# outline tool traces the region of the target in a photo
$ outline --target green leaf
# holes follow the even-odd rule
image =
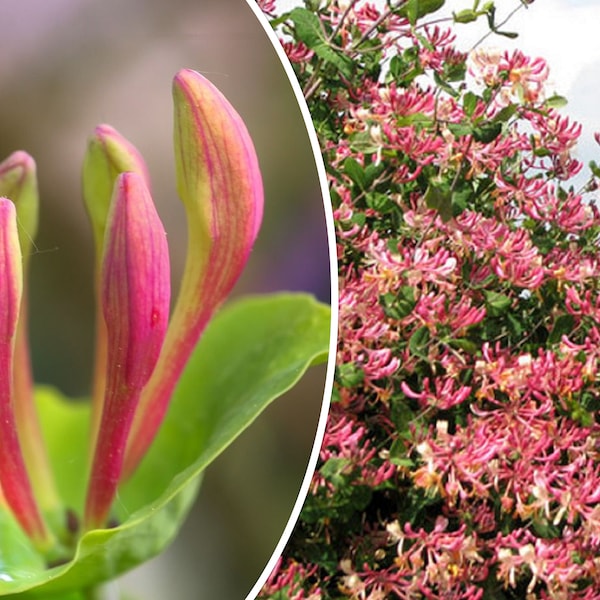
[[[390,403],[392,420],[397,430],[401,434],[408,433],[410,424],[415,420],[416,416],[404,398],[393,398]],[[405,456],[407,446],[404,439],[398,438],[392,445],[390,451],[390,457],[396,457]]]
[[[391,59],[390,64],[389,73],[393,81],[402,87],[408,87],[413,80],[424,72],[419,60],[418,53],[415,54],[413,48],[409,46],[402,54],[396,55]],[[405,114],[402,118],[406,118]],[[428,117],[430,121],[432,117]]]
[[[593,175],[597,177],[600,177],[600,168],[595,161],[593,161],[593,160],[589,162],[589,167]]]
[[[512,32],[506,32],[500,31],[495,23],[495,18],[496,8],[493,2],[489,2],[484,6],[484,10],[488,19],[488,23],[490,30],[496,34],[513,39],[517,38],[519,34]]]
[[[452,194],[450,190],[450,186],[444,181],[430,181],[424,196],[425,202],[428,208],[437,210],[444,222],[448,221],[453,217],[452,208]]]
[[[334,50],[325,38],[319,18],[316,13],[301,7],[297,7],[292,10],[289,15],[290,20],[294,23],[297,39],[302,42],[309,48],[313,50],[318,57],[335,66],[341,73],[347,77],[351,77],[353,69],[353,62],[348,56]]]
[[[477,107],[479,100],[478,96],[472,92],[469,91],[464,94],[463,100],[463,109],[465,113],[470,118],[474,113]]]
[[[474,355],[479,349],[479,345],[467,338],[457,338],[449,340],[448,344],[453,348],[462,350],[470,354]]]
[[[499,122],[494,121],[490,122],[485,122],[473,128],[473,138],[478,142],[486,144],[490,143],[498,137],[502,130],[502,124]]]
[[[413,333],[409,341],[409,350],[413,355],[423,359],[428,359],[427,347],[430,341],[430,333],[427,326],[422,326]]]
[[[345,363],[336,366],[335,374],[335,378],[341,387],[352,388],[361,385],[364,380],[364,370],[359,366],[353,363]]]
[[[385,164],[381,162],[379,163],[372,162],[366,166],[364,171],[366,179],[366,188],[371,188],[376,181],[385,170]]]
[[[465,9],[453,14],[453,18],[455,23],[459,23],[464,24],[476,21],[479,15],[475,10],[469,9]]]
[[[498,35],[509,38],[510,39],[514,39],[518,38],[519,34],[516,32],[501,31],[495,28],[494,32]]]
[[[399,127],[411,126],[414,125],[418,127],[427,127],[432,125],[433,121],[432,117],[423,113],[413,113],[409,115],[402,115],[398,117],[396,122]]]
[[[445,4],[445,0],[409,0],[404,4],[397,13],[401,16],[408,18],[410,23],[414,26],[416,24],[417,20],[440,9]]]
[[[574,327],[575,321],[573,315],[568,314],[558,315],[555,321],[551,332],[548,338],[548,344],[554,344],[560,342],[562,336],[571,333]]]
[[[380,296],[379,301],[383,309],[386,316],[396,320],[400,320],[411,314],[416,304],[414,293],[414,289],[410,286],[402,286],[398,294],[391,293],[387,293]]]
[[[336,458],[331,458],[324,463],[319,470],[320,474],[327,480],[334,484],[336,486],[341,486],[344,482],[345,476],[349,470],[348,467],[352,468],[352,462],[349,458],[335,457]]]
[[[352,181],[355,184],[362,190],[366,188],[367,179],[364,168],[357,160],[351,157],[349,157],[344,160],[343,167],[343,171]]]
[[[119,525],[111,529],[90,531],[79,540],[73,560],[48,570],[10,516],[0,511],[0,562],[3,576],[0,582],[0,596],[70,600],[69,593],[91,587],[104,580],[111,579],[162,551],[176,534],[194,500],[203,470],[276,398],[293,386],[311,364],[325,361],[328,355],[330,318],[329,308],[302,294],[281,294],[247,299],[228,305],[212,321],[194,352],[174,395],[168,415],[154,444],[133,478],[120,489],[114,512]],[[88,403],[67,402],[56,390],[42,387],[36,391],[42,423],[59,489],[66,505],[80,512],[83,502],[87,457]]]
[[[382,173],[385,167],[380,162],[379,164],[371,163],[364,167],[355,159],[351,157],[349,157],[344,160],[343,167],[343,172],[363,191],[370,189],[374,182]]]
[[[488,315],[495,317],[503,315],[512,306],[512,300],[509,296],[493,291],[487,290],[483,290],[485,297],[485,304]]]
[[[445,80],[449,82],[462,82],[465,78],[467,68],[466,67],[466,62],[459,61],[457,62],[449,61],[444,64],[443,68],[443,72]],[[453,95],[457,97],[460,94],[452,88],[453,90]]]
[[[520,337],[524,331],[524,327],[521,321],[510,312],[505,314],[511,331],[516,337]]]
[[[552,151],[548,149],[543,147],[541,147],[533,149],[533,154],[537,157],[543,158],[547,157],[552,156],[553,152]]]
[[[546,106],[556,109],[562,108],[568,105],[568,101],[565,97],[555,94],[546,100]]]
[[[289,18],[294,24],[297,38],[310,48],[312,48],[323,40],[324,36],[318,16],[313,12],[299,7],[292,10],[289,14]]]
[[[448,78],[446,73],[443,74],[447,76],[442,78],[437,71],[434,71],[433,76],[434,74],[434,80],[437,86],[439,87],[453,97],[457,98],[459,96],[459,92],[451,86],[448,82],[450,78]]]
[[[350,221],[352,223],[359,226],[359,227],[363,227],[365,225],[366,221],[366,215],[363,213],[354,213],[351,218]]]
[[[518,107],[514,104],[510,104],[504,107],[494,116],[493,121],[496,123],[507,123],[516,113]]]
[[[365,200],[368,207],[380,213],[384,214],[394,210],[398,206],[390,197],[390,193],[383,193],[375,192],[366,194]]]
[[[451,208],[452,216],[455,217],[459,216],[468,207],[470,202],[474,195],[472,189],[469,185],[465,184],[463,186],[453,192],[451,196]]]
[[[448,128],[455,137],[462,137],[473,134],[473,128],[470,124],[464,123],[449,123]]]

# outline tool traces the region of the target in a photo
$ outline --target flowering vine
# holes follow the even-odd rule
[[[600,481],[599,299],[598,295],[600,214],[594,196],[600,172],[593,162],[588,182],[578,190],[573,180],[585,167],[572,153],[583,130],[560,111],[565,99],[548,92],[549,65],[518,50],[499,52],[481,46],[466,54],[456,47],[454,26],[486,18],[492,33],[513,36],[498,20],[494,2],[476,2],[444,20],[435,14],[445,2],[408,0],[378,4],[358,0],[309,2],[281,15],[275,2],[258,2],[280,36],[309,105],[327,167],[336,227],[340,289],[339,334],[336,381],[329,421],[312,486],[291,541],[259,597],[323,600],[345,597],[362,600],[524,598],[591,600],[599,597]]]

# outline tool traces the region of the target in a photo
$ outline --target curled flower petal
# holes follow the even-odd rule
[[[85,521],[87,528],[97,527],[105,523],[120,478],[125,446],[141,390],[147,382],[156,364],[167,328],[170,299],[170,280],[168,250],[165,233],[143,179],[137,173],[123,173],[117,179],[114,198],[107,225],[102,274],[102,306],[107,329],[107,383],[102,416],[87,498]]]
[[[187,213],[188,229],[188,254],[181,287],[163,350],[155,372],[143,393],[127,453],[125,470],[129,475],[140,461],[153,439],[163,418],[175,385],[191,353],[210,318],[232,289],[246,263],[260,226],[263,210],[263,186],[257,158],[250,136],[241,118],[221,93],[201,75],[191,70],[182,70],[175,76],[173,85],[175,129],[174,137],[178,191]]]

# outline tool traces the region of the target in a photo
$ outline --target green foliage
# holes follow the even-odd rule
[[[424,197],[426,203],[428,207],[436,210],[444,221],[448,221],[453,216],[452,209],[452,192],[450,183],[446,180],[442,179],[437,181],[432,180],[426,190]]]
[[[445,0],[407,0],[402,6],[398,12],[398,14],[409,19],[410,23],[414,26],[418,20],[440,9],[445,4]]]
[[[326,38],[317,15],[313,12],[304,8],[295,8],[289,14],[289,18],[294,24],[297,38],[305,44],[309,48],[314,51],[317,56],[337,69],[347,77],[351,77],[353,64],[351,60],[342,53],[334,50]]]

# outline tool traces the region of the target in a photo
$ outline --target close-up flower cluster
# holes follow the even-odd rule
[[[310,490],[285,553],[258,596],[264,600],[402,599],[598,599],[600,586],[600,347],[600,212],[597,205],[598,168],[591,162],[589,177],[573,152],[583,129],[564,112],[565,99],[548,91],[549,66],[543,58],[529,57],[519,50],[488,50],[484,43],[465,53],[456,44],[455,25],[482,19],[494,34],[515,37],[497,21],[495,4],[475,2],[474,7],[441,19],[436,12],[445,2],[415,1],[371,3],[360,0],[308,2],[282,13],[275,2],[258,2],[278,34],[307,100],[324,156],[334,210],[339,266],[339,335],[335,386],[327,429]],[[532,3],[515,1],[516,10]]]
[[[0,192],[10,197],[0,197],[0,269],[3,286],[0,305],[1,348],[0,437],[0,477],[1,507],[11,514],[39,551],[46,554],[49,565],[66,560],[73,535],[107,526],[119,484],[131,476],[150,447],[163,420],[176,385],[201,333],[240,275],[260,227],[263,209],[263,187],[256,154],[243,122],[220,92],[198,72],[182,69],[173,80],[175,112],[175,147],[180,191],[189,219],[190,236],[188,261],[178,301],[168,330],[170,305],[170,270],[166,234],[151,198],[147,166],[137,149],[111,126],[99,125],[89,141],[83,173],[84,196],[96,242],[96,276],[98,303],[96,363],[90,431],[91,464],[84,511],[80,514],[63,505],[52,475],[36,411],[28,352],[23,255],[30,251],[37,228],[38,200],[35,162],[26,152],[17,151],[0,164]],[[45,520],[55,520],[55,532]]]

